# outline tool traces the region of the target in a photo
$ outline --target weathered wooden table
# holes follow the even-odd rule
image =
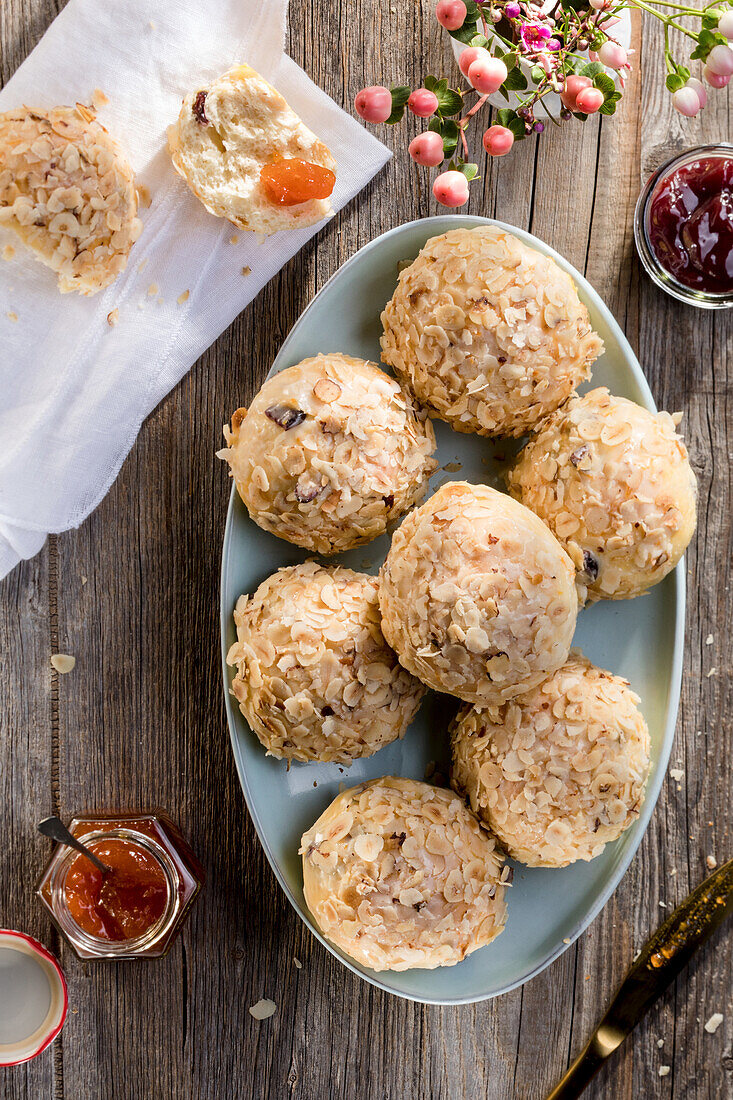
[[[0,1096],[11,1100],[165,1100],[242,1097],[365,1100],[541,1099],[579,1049],[640,943],[706,873],[706,856],[730,857],[733,598],[730,593],[733,316],[692,310],[662,295],[641,272],[632,242],[632,212],[643,174],[675,149],[731,135],[731,100],[720,92],[698,121],[684,121],[674,114],[662,85],[660,38],[653,26],[635,26],[635,72],[617,118],[570,126],[523,143],[473,188],[470,209],[529,229],[564,254],[605,297],[639,356],[660,407],[680,411],[700,484],[699,529],[687,559],[689,589],[686,663],[673,764],[685,771],[680,784],[668,779],[639,852],[613,899],[577,944],[533,982],[493,1002],[443,1010],[394,999],[352,976],[316,942],[295,915],[274,879],[251,826],[236,776],[224,717],[218,647],[218,576],[229,479],[215,455],[223,422],[260,384],[285,334],[318,288],[358,247],[389,227],[436,211],[428,184],[406,164],[404,130],[384,132],[402,154],[281,272],[149,418],[109,497],[80,529],[60,535],[0,585],[0,925],[25,929],[59,952],[70,984],[71,1011],[62,1037],[28,1066],[0,1072]],[[169,807],[206,863],[209,881],[180,940],[166,959],[152,963],[83,964],[62,946],[33,896],[33,883],[49,853],[33,826],[44,815],[127,805]],[[589,1098],[714,1100],[733,1095],[732,937],[720,934],[697,958],[588,1092]],[[348,105],[362,83],[413,82],[449,62],[448,46],[432,16],[432,5],[291,0],[290,53],[337,102]],[[57,0],[2,0],[0,7],[0,79],[6,81],[57,13]],[[278,1013],[264,1024],[252,1020],[247,1007],[264,995],[277,1001]],[[77,656],[75,672],[59,678],[48,661],[56,649]],[[715,1036],[702,1027],[715,1010],[726,1014]]]

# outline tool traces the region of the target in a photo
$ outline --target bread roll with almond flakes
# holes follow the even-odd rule
[[[335,181],[336,163],[329,149],[307,128],[285,100],[262,76],[248,65],[237,65],[207,86],[197,87],[184,98],[178,120],[168,129],[168,143],[174,167],[210,213],[227,219],[239,228],[269,235],[281,230],[310,226],[333,214],[330,197]],[[284,188],[269,178],[276,164],[275,178],[289,168],[300,182],[293,192],[290,177]],[[304,173],[306,177],[305,192],[316,196],[297,201]]]

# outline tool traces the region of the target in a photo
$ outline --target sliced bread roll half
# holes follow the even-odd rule
[[[178,119],[168,130],[168,144],[174,166],[209,212],[227,219],[238,227],[268,235],[281,230],[311,225],[334,213],[329,200],[335,181],[336,163],[330,151],[303,123],[281,95],[249,65],[234,66],[207,87],[198,87],[184,98]]]

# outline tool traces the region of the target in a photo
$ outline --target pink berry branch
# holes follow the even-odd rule
[[[540,103],[547,118],[556,125],[575,119],[583,122],[592,114],[614,115],[630,68],[629,53],[616,38],[622,10],[636,8],[663,22],[666,84],[677,112],[692,118],[707,104],[707,89],[672,52],[669,33],[673,29],[695,44],[688,59],[703,61],[702,78],[710,88],[725,88],[733,75],[733,9],[709,5],[701,10],[672,0],[559,0],[552,8],[537,0],[437,0],[436,19],[464,47],[457,63],[469,87],[451,88],[446,78],[426,77],[421,88],[372,86],[361,90],[355,98],[355,111],[368,122],[398,124],[407,109],[418,118],[429,120],[428,128],[409,143],[409,154],[418,165],[445,168],[434,180],[433,193],[442,205],[460,207],[468,200],[470,182],[478,177],[478,164],[471,159],[467,134],[470,120],[486,108],[489,98],[499,92],[510,105],[496,111],[496,121],[483,132],[482,143],[488,156],[505,156],[516,141],[545,130],[545,122],[535,114]]]

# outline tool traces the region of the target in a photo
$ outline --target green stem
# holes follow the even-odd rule
[[[679,31],[689,38],[696,42],[698,41],[698,37],[693,33],[689,31],[669,17],[657,11],[649,4],[642,0],[629,0],[628,7],[634,7],[647,12],[664,23],[666,26],[671,27]]]

